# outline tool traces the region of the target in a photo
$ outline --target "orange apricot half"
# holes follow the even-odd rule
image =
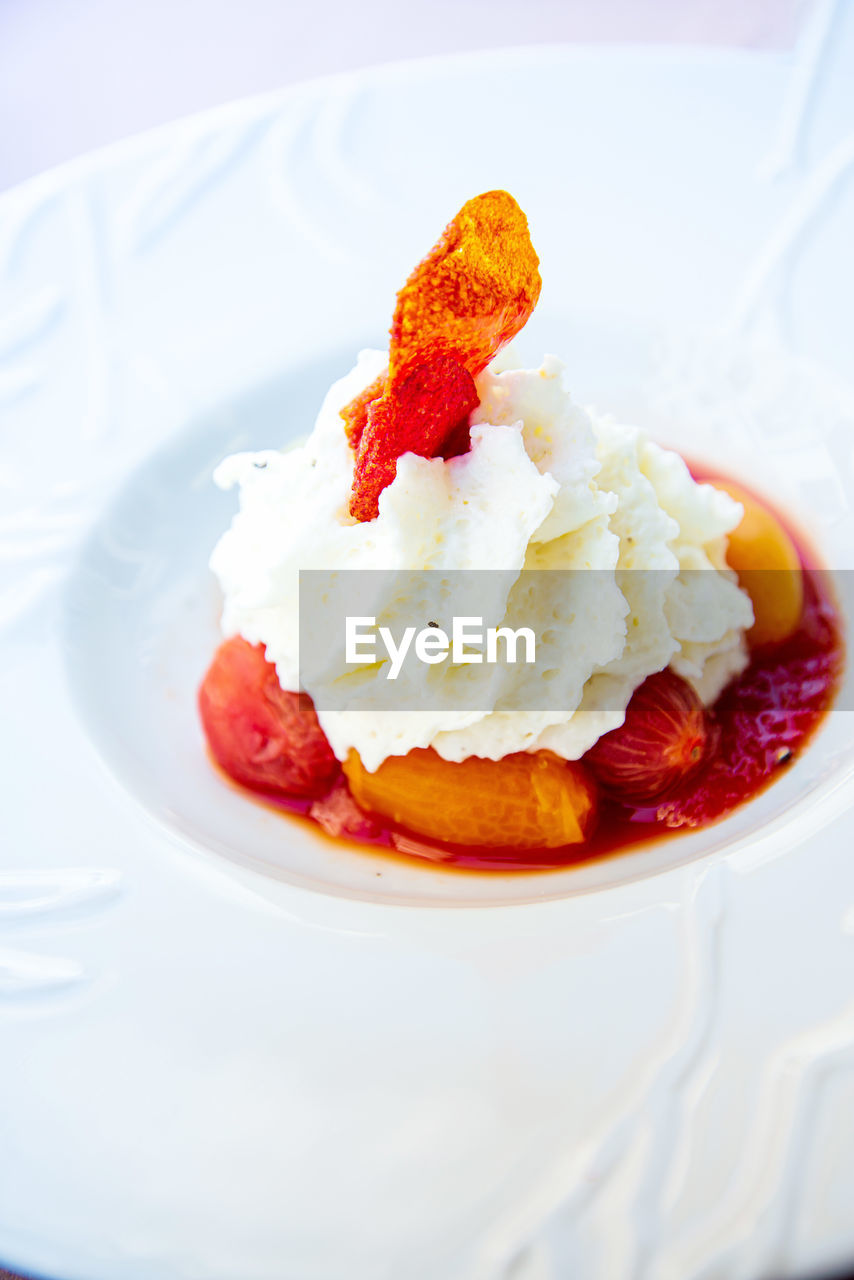
[[[469,846],[522,849],[553,848],[582,842],[592,833],[597,811],[597,796],[594,781],[582,765],[561,760],[549,752],[511,754],[496,762],[474,756],[457,763],[444,760],[431,748],[411,750],[407,755],[387,758],[374,773],[367,771],[356,752],[351,751],[343,767],[356,804],[411,832],[443,842]]]
[[[740,585],[751,598],[754,611],[754,624],[747,633],[748,642],[753,647],[779,642],[787,638],[796,630],[802,616],[804,592],[801,562],[796,546],[778,518],[752,495],[733,483],[716,484],[744,506],[744,514],[740,523],[729,537],[726,557],[728,565],[737,573]]]

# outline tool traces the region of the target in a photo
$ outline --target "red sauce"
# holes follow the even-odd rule
[[[456,870],[522,872],[554,870],[616,854],[662,838],[671,838],[681,830],[708,827],[767,788],[801,754],[831,705],[844,668],[844,645],[839,611],[831,591],[826,570],[822,570],[814,552],[777,511],[777,515],[797,545],[804,573],[804,609],[798,630],[784,642],[753,653],[748,669],[722,693],[711,712],[719,734],[715,751],[702,771],[652,807],[624,805],[603,796],[596,831],[587,842],[558,849],[526,850],[464,847],[430,841],[423,837],[375,824],[376,835],[357,839],[380,855],[426,861]],[[311,802],[274,799],[272,805],[310,821]],[[708,472],[691,469],[697,480],[725,479]]]

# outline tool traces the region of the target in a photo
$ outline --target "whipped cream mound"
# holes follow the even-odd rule
[[[538,659],[534,666],[463,668],[471,707],[471,681],[483,681],[477,711],[458,709],[452,693],[462,670],[449,661],[421,673],[437,692],[424,710],[324,710],[324,691],[343,673],[315,664],[303,683],[316,702],[320,722],[339,760],[353,747],[372,771],[387,757],[428,745],[453,762],[473,755],[496,759],[512,752],[548,749],[567,759],[577,759],[603,734],[621,725],[631,695],[647,676],[670,665],[710,704],[748,661],[743,631],[752,624],[752,607],[724,562],[728,535],[740,521],[743,508],[725,493],[694,481],[680,455],[654,445],[641,431],[575,405],[565,388],[561,361],[548,356],[538,370],[514,368],[507,350],[475,380],[481,404],[471,417],[471,450],[448,461],[407,454],[398,460],[396,479],[380,495],[378,518],[359,524],[348,515],[354,461],[338,411],[386,367],[386,353],[370,351],[328,393],[310,437],[286,452],[241,453],[223,460],[214,474],[218,486],[240,488],[240,510],[212,553],[211,566],[224,591],[223,632],[263,644],[284,689],[299,688],[299,571],[313,569],[412,570],[499,570],[486,610],[495,624],[535,629]],[[596,570],[572,575],[570,599],[561,573],[551,594],[541,590],[544,577],[519,576],[522,570]],[[395,618],[392,574],[387,597],[369,602],[378,623]],[[423,692],[414,700],[401,682],[399,706],[425,705]],[[360,680],[386,680],[380,664],[360,671]]]

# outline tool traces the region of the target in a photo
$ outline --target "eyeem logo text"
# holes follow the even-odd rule
[[[410,649],[422,663],[433,665],[449,660],[455,664],[496,664],[500,662],[516,663],[520,639],[523,643],[524,663],[536,663],[536,637],[532,628],[484,627],[483,617],[457,616],[453,618],[451,635],[437,625],[430,624],[418,631],[415,626],[406,626],[398,642],[389,627],[377,626],[374,616],[347,616],[345,620],[345,660],[347,664],[375,665],[389,659],[387,679],[396,680]],[[500,655],[499,642],[503,642],[504,654]],[[378,651],[378,646],[382,646],[384,653]]]

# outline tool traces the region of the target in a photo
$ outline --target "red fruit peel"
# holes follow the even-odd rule
[[[330,835],[338,837],[344,836],[356,839],[375,840],[381,833],[382,829],[379,823],[357,805],[344,778],[339,777],[328,794],[321,799],[314,801],[309,810],[309,816],[313,819]]]
[[[376,516],[376,495],[395,475],[389,463],[403,451],[391,438],[381,450],[384,465],[379,470],[363,459],[363,438],[367,435],[373,409],[379,406],[377,424],[390,416],[399,424],[405,406],[397,388],[418,367],[439,371],[439,357],[446,357],[475,377],[524,326],[537,303],[542,284],[524,212],[509,193],[500,190],[484,193],[467,202],[446,228],[436,245],[414,271],[398,294],[391,332],[388,370],[341,410],[347,436],[358,457],[351,513],[362,521]],[[403,432],[410,441],[406,448],[427,457],[441,453],[446,436],[478,402],[476,396],[471,406],[452,423],[444,413],[435,419],[422,408],[419,419],[426,432],[416,444],[411,441],[416,431]],[[467,437],[459,432],[447,456],[461,451]],[[369,436],[371,450],[377,452],[376,431]],[[448,389],[448,400],[455,399],[454,388]]]

